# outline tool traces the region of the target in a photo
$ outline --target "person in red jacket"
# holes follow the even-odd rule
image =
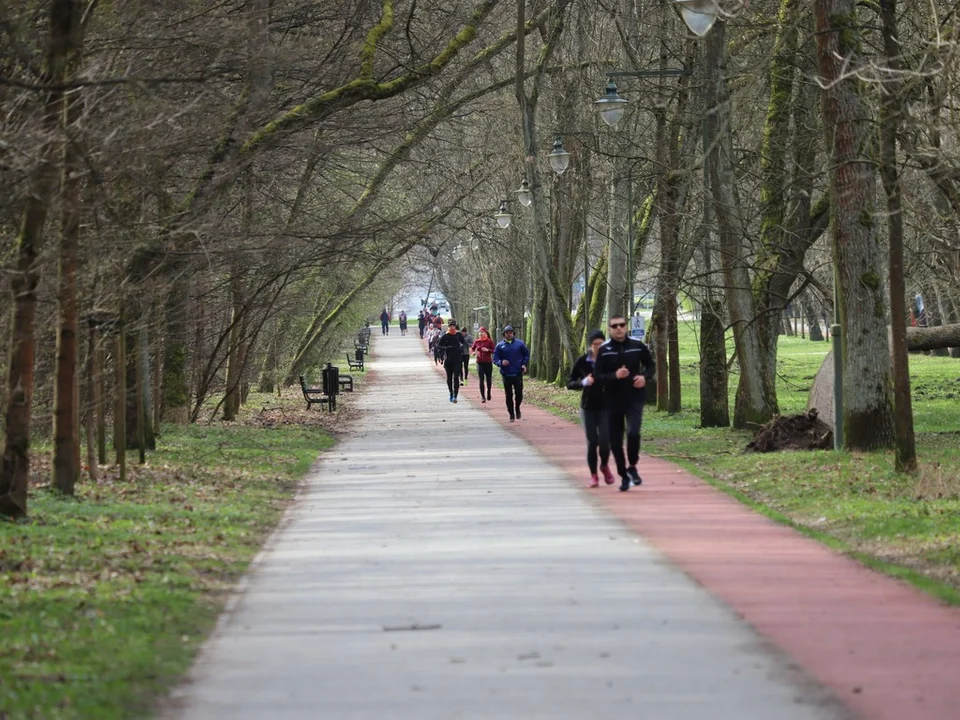
[[[490,337],[485,327],[480,327],[477,338],[472,345],[471,352],[476,355],[476,373],[479,379],[481,399],[483,403],[491,399],[492,373],[493,362],[492,355],[496,345]],[[486,385],[486,393],[484,396],[484,385]]]

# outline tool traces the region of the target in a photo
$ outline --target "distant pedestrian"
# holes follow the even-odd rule
[[[523,374],[527,372],[530,358],[529,351],[525,344],[515,337],[514,328],[508,324],[503,331],[503,340],[497,344],[493,354],[493,363],[500,368],[505,394],[505,401],[511,423],[521,418],[521,406],[523,398]]]
[[[461,328],[460,331],[463,338],[462,363],[463,386],[467,386],[468,382],[470,353],[474,340],[472,336],[466,328]]]
[[[421,309],[418,314],[418,326],[419,332],[421,339],[424,338],[425,333],[427,324],[426,317],[426,313],[424,309]]]
[[[600,349],[605,339],[603,331],[597,330],[589,335],[589,345],[587,353],[576,361],[571,371],[567,385],[568,389],[581,391],[580,414],[587,441],[587,461],[590,474],[589,487],[595,488],[599,486],[598,467],[598,454],[600,463],[599,468],[603,475],[605,483],[609,485],[614,484],[614,477],[608,466],[610,451],[609,423],[604,384],[598,379],[597,362]]]
[[[401,336],[405,336],[407,329],[407,316],[406,311],[402,310],[399,314],[398,319],[399,327],[401,332]]]
[[[438,345],[443,354],[444,359],[443,363],[450,395],[450,402],[457,403],[458,399],[462,369],[463,336],[458,331],[456,322],[450,321],[447,332],[440,337]]]
[[[636,467],[639,458],[641,430],[647,383],[653,380],[655,372],[655,362],[648,346],[641,341],[627,336],[627,323],[623,315],[614,315],[607,320],[611,338],[601,346],[597,363],[598,375],[604,385],[608,415],[611,448],[621,480],[620,491],[628,491],[631,485],[640,485],[642,480]],[[625,426],[627,437],[627,457],[624,456],[623,438]]]
[[[389,333],[390,316],[386,308],[384,308],[381,313],[379,317],[381,323],[382,331],[382,335],[385,335]]]

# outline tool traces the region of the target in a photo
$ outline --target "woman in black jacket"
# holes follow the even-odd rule
[[[591,476],[588,486],[595,489],[599,485],[598,468],[598,453],[600,464],[599,468],[603,475],[605,483],[609,485],[614,483],[614,476],[608,466],[610,447],[608,420],[603,383],[597,380],[595,368],[599,350],[605,339],[603,332],[598,330],[589,335],[589,351],[577,360],[572,369],[567,386],[569,390],[582,390],[580,415],[587,439],[587,461]]]

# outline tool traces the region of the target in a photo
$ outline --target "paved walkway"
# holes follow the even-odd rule
[[[417,338],[392,335],[374,340],[376,387],[354,399],[370,410],[352,437],[327,454],[309,479],[302,497],[248,575],[243,588],[206,645],[188,683],[175,693],[169,717],[183,720],[289,718],[451,720],[455,718],[715,720],[781,720],[848,717],[848,711],[804,669],[742,619],[743,609],[710,593],[629,527],[642,521],[631,508],[653,494],[656,484],[628,494],[586,492],[560,468],[582,454],[576,427],[526,407],[523,421],[504,428],[492,413],[504,414],[495,389],[493,405],[449,404],[443,383],[431,370]],[[552,428],[554,446],[546,445],[550,463],[522,438],[537,427]],[[798,625],[821,623],[824,618],[804,618],[802,605],[790,606]],[[690,524],[677,509],[661,505],[668,517]],[[723,562],[701,546],[699,558]],[[886,683],[907,693],[896,676]]]

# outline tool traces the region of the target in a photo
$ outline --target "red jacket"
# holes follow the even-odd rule
[[[488,337],[485,339],[477,339],[473,344],[471,350],[476,353],[476,363],[487,364],[492,363],[492,354],[496,346],[492,339]]]

